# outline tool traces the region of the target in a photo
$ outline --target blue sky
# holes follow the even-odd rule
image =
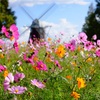
[[[60,36],[59,34],[60,32],[64,33],[64,38],[63,36],[62,40],[66,40],[67,38],[68,42],[73,35],[77,36],[77,35],[81,30],[82,26],[85,21],[85,16],[86,18],[87,14],[89,7],[89,6],[92,2],[95,8],[95,4],[96,6],[95,0],[9,0],[10,6],[11,7],[14,12],[15,10],[15,14],[17,17],[17,25],[19,29],[19,32],[22,33],[27,27],[24,26],[30,26],[32,22],[32,19],[23,11],[19,5],[20,5],[31,15],[33,19],[38,18],[54,3],[55,3],[55,6],[46,13],[40,20],[41,25],[44,26],[52,26],[47,28],[49,29],[46,29],[46,32],[49,32],[49,37],[54,37],[55,35]],[[25,41],[27,41],[29,36],[29,29],[21,38],[20,36],[20,40]]]

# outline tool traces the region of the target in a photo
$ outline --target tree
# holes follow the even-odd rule
[[[88,40],[91,40],[93,35],[96,34],[97,35],[97,39],[100,39],[100,16],[99,18],[100,14],[100,8],[99,10],[100,6],[100,0],[96,0],[97,3],[96,8],[95,10],[92,3],[89,7],[88,15],[85,20],[85,24],[83,26],[82,31],[86,33],[88,37]]]
[[[16,24],[16,16],[14,16],[14,11],[11,10],[11,8],[9,8],[9,5],[8,0],[0,0],[0,31],[3,24],[4,25],[7,27],[8,27],[12,24]]]

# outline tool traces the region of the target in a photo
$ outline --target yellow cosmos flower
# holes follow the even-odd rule
[[[0,54],[0,58],[4,58],[4,54]]]
[[[79,90],[80,88],[84,88],[86,86],[85,81],[83,78],[77,78],[78,86]]]
[[[47,57],[46,60],[48,62],[52,62],[51,58]]]
[[[72,62],[70,63],[74,66],[77,66],[76,62]]]
[[[89,74],[94,75],[92,74],[96,73],[96,70],[92,67],[91,66]]]
[[[20,66],[18,69],[18,70],[23,71],[23,68]]]
[[[88,62],[92,62],[92,58],[89,58],[85,61]]]
[[[59,45],[59,46],[56,51],[55,53],[61,58],[65,55],[65,47],[63,45]]]
[[[25,45],[26,43],[27,42],[22,42],[22,45]]]
[[[79,97],[80,99],[80,94],[78,94],[78,93],[73,91],[71,94],[71,96],[75,98],[77,100],[78,100]]]

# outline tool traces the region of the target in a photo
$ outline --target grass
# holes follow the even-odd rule
[[[34,45],[35,49],[31,48],[31,46],[30,44],[21,46],[19,44],[19,51],[17,54],[13,48],[9,50],[6,49],[0,53],[4,55],[5,56],[0,58],[0,65],[4,65],[6,66],[9,73],[13,73],[13,76],[16,72],[24,73],[26,77],[18,82],[14,82],[9,86],[18,86],[18,85],[26,87],[28,89],[22,94],[12,94],[7,90],[8,91],[4,91],[4,89],[3,84],[5,79],[4,76],[3,77],[5,71],[2,71],[0,74],[0,100],[16,100],[13,98],[17,98],[17,100],[75,100],[100,100],[100,58],[96,56],[94,56],[96,47],[90,51],[85,51],[83,47],[83,45],[77,45],[76,49],[73,51],[67,50],[69,49],[64,48],[66,55],[64,53],[63,57],[59,57],[59,55],[57,55],[55,51],[56,51],[59,45],[60,44],[56,45],[52,43],[48,47],[44,44],[45,45],[40,45],[38,46]],[[34,61],[34,65],[28,62],[23,59],[23,54],[24,52],[27,56],[28,58],[34,51],[38,51],[38,52],[34,57],[32,60]],[[38,70],[36,69],[37,63],[37,61],[43,61],[46,65],[48,69],[48,71]],[[42,82],[45,86],[45,88],[41,89],[31,84],[31,80],[34,80],[32,79],[37,79]],[[86,86],[83,86],[85,87],[79,89],[78,85],[77,78],[83,78],[85,83]],[[80,97],[75,96],[77,97],[71,95],[73,91],[78,93],[79,95],[80,93]],[[60,64],[60,68],[57,64],[55,64],[56,59],[59,63]],[[22,63],[20,66],[17,61],[21,61]],[[85,53],[84,54],[84,56],[82,56],[81,52]],[[80,47],[80,50],[77,48]],[[50,51],[48,50],[46,49],[50,49]],[[84,83],[80,83],[80,84],[84,84]],[[68,57],[67,55],[68,53]]]

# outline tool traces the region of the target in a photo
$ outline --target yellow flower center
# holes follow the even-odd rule
[[[15,92],[18,93],[18,89],[16,89]]]

